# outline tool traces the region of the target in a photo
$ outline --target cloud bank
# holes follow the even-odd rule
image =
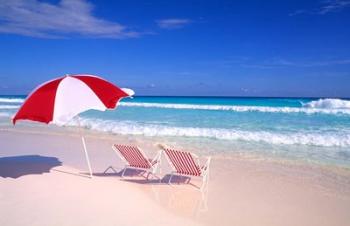
[[[90,3],[84,0],[62,0],[56,4],[47,3],[36,0],[0,0],[0,33],[14,34],[33,37],[46,38],[63,38],[69,35],[76,35],[85,37],[102,38],[127,38],[138,37],[141,33],[129,30],[126,26],[97,17],[93,15],[94,6]]]

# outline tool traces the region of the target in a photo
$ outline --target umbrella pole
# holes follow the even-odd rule
[[[80,133],[83,146],[84,150],[85,156],[89,170],[90,176],[90,178],[93,178],[92,174],[92,170],[89,157],[86,146],[85,139],[83,135],[83,134],[80,123],[80,118],[78,115],[77,120],[78,118],[78,124]]]
[[[89,156],[87,150],[84,136],[81,136],[82,141],[84,149],[85,155],[87,161],[88,169],[89,167],[90,178],[93,178],[92,173],[91,165],[90,163]]]

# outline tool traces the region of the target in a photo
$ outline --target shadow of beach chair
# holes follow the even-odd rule
[[[152,159],[147,158],[143,151],[139,148],[135,146],[127,145],[113,144],[112,148],[117,155],[125,162],[125,166],[122,171],[121,177],[124,177],[126,170],[129,169],[139,170],[143,172],[142,175],[144,176],[145,173],[147,173],[146,179],[148,180],[150,175],[151,175],[156,178],[160,181],[161,179],[156,175],[158,168],[160,172],[161,152],[161,151],[158,152],[156,156]],[[105,173],[110,169],[116,172],[116,170],[111,166],[110,166],[103,172]]]
[[[163,145],[158,145],[166,154],[167,159],[169,163],[173,170],[168,181],[169,184],[171,184],[171,181],[174,175],[177,176],[188,177],[190,181],[191,177],[197,177],[202,178],[202,183],[199,189],[202,190],[207,185],[209,177],[209,168],[211,157],[207,157],[205,164],[201,164],[199,157],[194,154],[189,152],[181,151],[169,148]]]

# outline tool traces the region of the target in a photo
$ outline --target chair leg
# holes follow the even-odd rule
[[[173,174],[171,174],[169,179],[168,184],[171,185],[171,180],[173,176]]]
[[[200,189],[202,192],[204,188],[208,185],[207,174],[203,177],[202,182],[202,183],[200,187]]]
[[[153,166],[155,167],[151,169],[153,170],[149,173],[151,174],[153,178],[157,178],[159,181],[160,184],[161,180],[160,176],[155,175],[157,174],[157,171],[160,171],[159,175],[161,172],[160,168],[157,164],[157,166]]]
[[[150,177],[151,172],[147,172],[146,180],[149,180],[149,175]]]
[[[124,175],[126,171],[127,167],[125,167],[122,173],[121,177],[124,178]]]

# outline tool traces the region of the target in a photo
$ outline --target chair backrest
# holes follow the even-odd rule
[[[168,148],[163,148],[170,161],[177,172],[177,173],[187,175],[195,176],[199,176],[201,175],[201,171],[200,167],[195,161],[191,153],[172,149]]]
[[[124,145],[114,144],[115,149],[117,149],[124,158],[129,164],[132,167],[149,169],[151,166],[149,162],[138,148],[135,146]]]

